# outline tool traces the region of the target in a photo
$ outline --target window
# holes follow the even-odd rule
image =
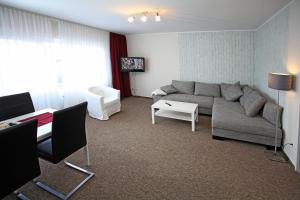
[[[31,93],[34,103],[36,109],[41,109],[46,107],[59,108],[66,107],[81,102],[85,100],[85,91],[89,86],[96,85],[111,85],[111,74],[109,54],[109,33],[104,31],[73,23],[62,21],[53,20],[47,17],[0,6],[0,75],[0,96],[5,95],[28,91]]]

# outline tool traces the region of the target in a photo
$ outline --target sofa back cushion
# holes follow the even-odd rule
[[[278,122],[278,126],[280,129],[281,125],[281,117],[283,109],[282,107],[277,104],[273,103],[268,101],[264,106],[263,113],[262,112],[262,117],[274,125],[276,125],[277,115],[277,108],[278,110],[279,119]]]
[[[193,81],[181,81],[173,80],[172,83],[173,87],[178,91],[178,93],[186,94],[190,94],[193,95],[194,93],[195,86],[195,82]]]
[[[254,90],[249,93],[251,94],[248,94],[243,106],[245,110],[246,115],[252,117],[258,114],[259,112],[263,107],[266,101],[266,98],[264,97],[258,92]]]
[[[218,84],[214,84],[206,83],[196,82],[195,85],[195,90],[194,95],[202,96],[219,97],[220,97],[220,86]]]
[[[241,86],[237,84],[233,84],[235,85],[232,85],[223,90],[223,94],[225,99],[228,101],[235,101],[239,99],[243,94],[243,91],[241,90]]]
[[[240,99],[241,100],[239,100],[241,105],[244,106],[246,100],[248,96],[254,89],[248,86],[244,86],[246,87],[243,87],[243,94]]]
[[[240,85],[240,82],[239,81],[233,84],[223,83],[220,84],[221,93],[221,96],[224,97],[224,91],[230,87],[230,86],[235,85]]]

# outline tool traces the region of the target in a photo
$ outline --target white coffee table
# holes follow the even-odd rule
[[[182,102],[173,101],[165,100],[159,100],[151,106],[152,114],[152,124],[155,124],[155,116],[170,118],[187,121],[191,121],[192,127],[192,131],[195,131],[195,121],[199,122],[198,121],[198,104]]]

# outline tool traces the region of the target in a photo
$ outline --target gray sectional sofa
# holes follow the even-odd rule
[[[163,95],[153,95],[154,103],[160,99],[178,101],[184,102],[197,103],[199,107],[199,113],[208,115],[212,115],[212,134],[213,138],[218,139],[226,138],[244,141],[251,142],[268,146],[274,146],[275,138],[275,129],[277,109],[279,109],[280,120],[281,119],[282,107],[269,101],[256,90],[248,86],[242,86],[238,83],[234,84],[224,84],[226,83],[216,84],[204,83],[188,81],[177,81],[173,80],[171,85],[164,86],[160,88],[165,94]],[[280,124],[277,140],[277,147],[281,146],[282,135],[281,124]]]

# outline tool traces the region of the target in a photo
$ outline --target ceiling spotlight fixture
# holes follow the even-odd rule
[[[157,14],[156,12],[155,21],[160,22],[161,20],[161,18],[158,12]]]
[[[142,22],[146,22],[147,20],[147,16],[145,14],[140,18]]]
[[[156,22],[160,22],[161,21],[161,17],[159,13],[160,12],[151,12],[146,11],[142,12],[133,14],[132,15],[128,17],[128,22],[130,23],[134,22],[136,18],[140,18],[141,22],[143,22],[143,23],[148,21],[148,17],[154,17],[154,18]]]
[[[128,19],[129,24],[130,23],[134,22],[135,18],[136,17],[130,16]]]

